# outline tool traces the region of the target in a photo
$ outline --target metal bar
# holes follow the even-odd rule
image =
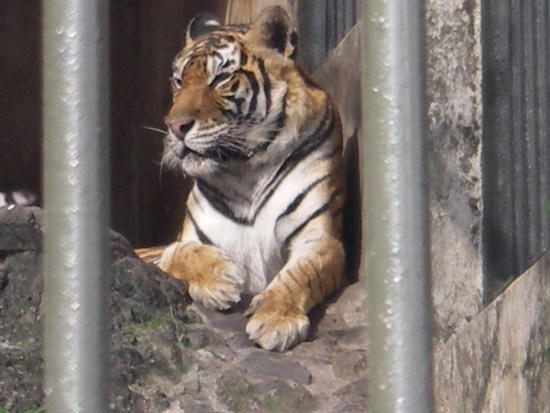
[[[538,199],[540,192],[538,185],[538,177],[541,172],[537,157],[537,144],[538,138],[536,128],[536,110],[535,101],[536,87],[535,83],[536,77],[535,26],[534,15],[533,11],[534,5],[534,1],[521,3],[523,56],[522,72],[523,80],[523,94],[522,98],[525,109],[523,122],[523,129],[525,174],[524,186],[525,190],[524,198],[527,205],[525,209],[525,216],[526,225],[522,230],[527,233],[525,237],[526,245],[526,256],[527,262],[534,262],[541,252],[540,238],[541,228],[539,205]]]
[[[327,7],[326,0],[299,0],[297,6],[297,15],[299,26],[298,51],[299,58],[308,72],[313,72],[323,60],[325,56],[327,48],[327,41],[326,37],[327,31],[326,27],[327,13]]]
[[[338,5],[336,0],[325,0],[325,22],[324,26],[325,42],[325,46],[322,55],[317,57],[319,65],[326,55],[335,45],[338,34]],[[319,7],[317,1],[317,5],[314,7]]]
[[[535,90],[536,96],[535,109],[537,121],[537,157],[540,167],[537,184],[539,193],[539,214],[541,251],[547,251],[549,246],[548,233],[549,235],[549,215],[547,205],[550,195],[548,189],[548,183],[550,175],[549,161],[546,155],[548,151],[549,141],[547,120],[549,115],[548,108],[546,77],[548,69],[548,57],[546,53],[547,41],[547,26],[548,22],[545,18],[548,5],[547,0],[536,0],[536,8],[534,12],[536,29],[535,33],[535,46],[537,59],[536,66],[536,83]]]
[[[514,14],[511,1],[493,0],[485,0],[481,3],[483,58],[482,56],[483,82],[483,140],[482,153],[483,175],[483,201],[484,205],[483,224],[483,235],[485,266],[485,301],[493,298],[492,291],[496,291],[501,283],[514,273],[514,269],[518,267],[516,252],[517,239],[515,235],[516,205],[512,182],[515,176],[516,162],[514,150],[514,113],[512,93],[515,76],[512,69],[513,41],[516,30],[509,16]]]
[[[423,4],[421,0],[398,1],[376,0],[363,0],[362,74],[363,96],[363,140],[360,146],[363,208],[365,221],[363,263],[366,274],[368,315],[368,374],[369,410],[376,412],[430,412],[433,408],[431,361],[430,306],[428,250],[427,192],[425,163],[424,88],[423,53],[424,49]]]
[[[107,290],[109,261],[108,246],[109,198],[108,47],[108,2],[104,0],[46,0],[43,5],[43,27],[44,187],[45,221],[44,260],[45,286],[44,290],[45,310],[44,346],[45,366],[44,390],[48,412],[107,412],[108,308]]]

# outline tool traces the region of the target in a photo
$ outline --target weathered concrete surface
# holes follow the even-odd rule
[[[462,1],[430,0],[426,4],[427,32],[426,57],[427,64],[426,95],[429,135],[427,148],[429,167],[431,241],[432,296],[434,311],[434,334],[439,339],[445,339],[483,309],[483,267],[480,232],[482,207],[480,154],[481,124],[481,68],[479,34],[479,0]],[[314,77],[331,94],[341,113],[345,140],[345,152],[348,182],[349,209],[346,213],[346,229],[347,249],[351,257],[351,268],[357,269],[361,235],[358,230],[360,221],[358,165],[357,157],[360,122],[360,67],[359,28],[355,27],[316,72]]]
[[[481,249],[481,223],[482,205],[480,156],[481,152],[481,87],[480,0],[428,0],[426,4],[427,62],[428,145],[430,201],[432,286],[435,328],[437,338],[444,339],[463,326],[483,308],[483,263]]]
[[[467,412],[550,412],[550,252],[520,277],[502,294],[471,322],[448,341],[438,347],[435,356],[435,390],[437,411],[442,413]]]
[[[246,317],[241,313],[244,306],[232,312],[215,312],[191,303],[182,284],[153,266],[137,259],[127,241],[113,231],[111,235],[112,277],[110,291],[111,329],[111,381],[110,410],[114,412],[277,412],[363,412],[366,406],[365,311],[364,290],[359,283],[349,286],[326,305],[315,310],[312,316],[312,330],[309,340],[282,354],[262,350],[249,341],[245,332]],[[41,344],[42,316],[41,295],[43,283],[40,267],[41,210],[37,208],[0,208],[0,338],[0,411],[19,413],[42,406],[41,375],[42,371]],[[31,241],[25,242],[22,233]]]
[[[439,339],[444,339],[463,326],[483,308],[483,264],[481,248],[481,221],[482,205],[480,156],[481,152],[481,78],[479,1],[429,0],[426,5],[427,31],[426,57],[427,65],[427,94],[426,99],[429,131],[427,148],[429,167],[431,242],[432,295],[434,311],[434,334]],[[344,132],[349,200],[345,227],[348,252],[351,258],[350,267],[357,270],[360,245],[359,165],[357,159],[361,104],[359,28],[355,27],[314,74],[315,79],[330,93],[340,110]]]

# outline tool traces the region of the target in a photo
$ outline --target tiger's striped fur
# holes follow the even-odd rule
[[[189,25],[186,45],[176,57],[173,66],[173,103],[165,120],[168,128],[162,164],[181,170],[195,182],[187,201],[186,215],[178,240],[164,249],[158,264],[160,268],[187,283],[191,297],[212,308],[225,309],[238,302],[244,293],[255,294],[246,313],[250,316],[246,329],[250,338],[266,349],[282,351],[305,339],[309,328],[308,311],[343,283],[344,252],[340,239],[344,196],[341,131],[339,116],[328,95],[308,78],[295,63],[296,33],[286,12],[281,7],[272,7],[264,10],[253,25],[223,26],[208,16],[196,19]]]

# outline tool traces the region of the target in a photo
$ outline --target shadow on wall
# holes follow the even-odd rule
[[[361,254],[362,227],[361,220],[361,205],[359,163],[359,148],[358,141],[359,129],[356,129],[353,135],[345,138],[346,142],[344,150],[344,163],[346,167],[346,195],[347,199],[344,209],[344,220],[343,224],[344,234],[344,242],[346,253],[347,278],[351,282],[357,281],[359,274]]]

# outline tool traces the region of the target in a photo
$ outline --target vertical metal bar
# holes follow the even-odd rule
[[[548,139],[548,124],[547,120],[549,75],[548,68],[548,1],[496,0],[482,0],[483,81],[483,147],[482,152],[484,201],[483,232],[486,272],[486,299],[491,299],[501,284],[511,276],[517,276],[537,260],[548,247],[549,227],[548,201],[550,190],[548,176],[550,146]]]
[[[548,6],[547,0],[537,0],[534,13],[536,30],[535,39],[535,46],[537,59],[536,74],[536,84],[535,88],[536,98],[535,107],[537,123],[537,157],[540,168],[538,175],[539,207],[540,231],[541,252],[549,249],[549,216],[547,204],[550,199],[550,194],[548,190],[548,184],[550,176],[550,172],[549,161],[547,157],[550,137],[548,133],[548,127],[547,120],[549,116],[547,94],[546,75],[548,70],[547,41],[546,41],[548,33],[547,29],[548,21],[545,19]]]
[[[524,143],[524,151],[523,155],[525,168],[523,183],[524,191],[524,214],[525,226],[519,230],[525,233],[525,260],[522,267],[518,269],[518,273],[536,260],[541,252],[539,237],[541,229],[539,218],[539,204],[537,200],[540,193],[537,183],[540,171],[537,159],[537,151],[536,144],[538,137],[536,133],[535,82],[536,55],[534,46],[535,40],[534,3],[530,1],[521,3],[521,18],[522,63],[521,68],[523,85],[521,98],[524,106],[522,125],[522,139]]]
[[[511,33],[510,31],[511,40],[512,95],[513,99],[511,104],[512,110],[512,146],[513,166],[512,183],[514,214],[514,232],[513,230],[515,264],[511,275],[519,274],[520,268],[524,267],[526,260],[527,249],[526,230],[527,226],[525,210],[526,206],[525,185],[526,179],[525,144],[523,130],[524,126],[523,122],[525,115],[525,107],[523,99],[524,83],[525,79],[523,75],[523,50],[524,46],[522,34],[523,20],[521,10],[521,4],[523,0],[510,0]]]
[[[44,338],[45,371],[44,386],[47,412],[107,412],[107,367],[108,308],[107,291],[109,260],[107,246],[109,207],[108,40],[108,2],[104,0],[45,0],[43,10],[43,91],[44,113],[44,168],[43,172],[46,216],[45,222],[44,259],[45,286],[44,295],[46,312]]]
[[[299,0],[297,6],[297,14],[299,26],[298,52],[300,61],[303,63],[308,72],[312,72],[322,61],[326,53],[327,48],[326,39],[327,4],[326,0]]]
[[[485,300],[491,299],[501,283],[513,274],[518,265],[517,254],[517,241],[515,225],[516,219],[516,195],[513,184],[516,168],[515,138],[514,134],[516,110],[513,106],[512,91],[514,87],[515,74],[513,70],[513,59],[514,37],[517,30],[511,17],[516,12],[511,1],[493,0],[483,0],[481,4],[482,31],[483,133],[482,157],[483,173],[483,201],[484,205],[483,224],[483,236],[485,267]]]
[[[419,0],[399,1],[363,0],[362,74],[363,94],[363,139],[361,147],[362,183],[365,230],[363,263],[366,274],[368,315],[368,375],[369,409],[375,412],[430,412],[433,408],[431,365],[430,305],[428,251],[427,196],[425,163],[424,88],[423,52],[424,48],[423,2]]]
[[[356,0],[349,0],[345,2],[345,14],[344,31],[343,35],[345,35],[352,27],[356,20],[356,15],[355,11],[357,6],[356,5]]]
[[[322,60],[331,49],[335,46],[336,40],[338,36],[338,24],[337,26],[338,18],[338,6],[337,1],[333,0],[326,0],[325,2],[326,4],[324,32],[325,32],[325,48],[323,51],[323,55],[318,57],[319,63],[323,61]]]

